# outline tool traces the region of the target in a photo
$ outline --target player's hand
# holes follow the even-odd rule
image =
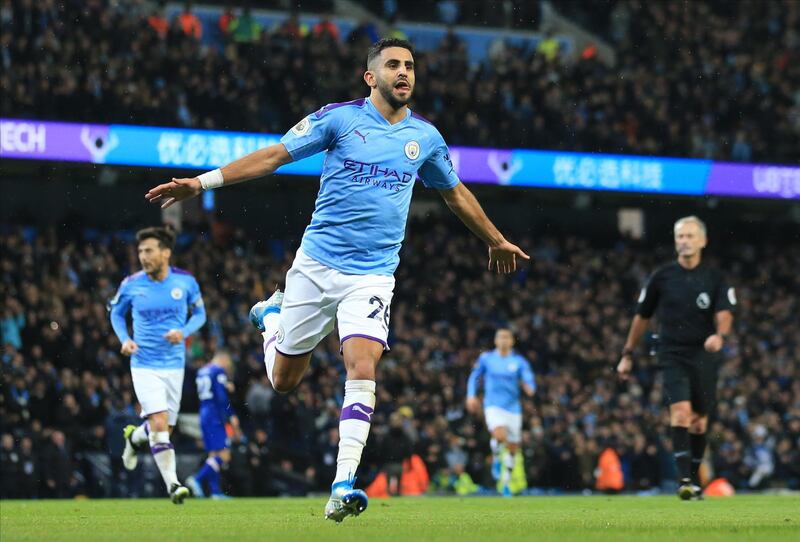
[[[120,352],[125,356],[130,356],[134,353],[138,351],[138,346],[133,340],[129,339],[122,344]]]
[[[617,366],[617,371],[618,375],[621,380],[627,380],[629,376],[632,369],[633,363],[632,357],[629,355],[624,355],[620,360]]]
[[[715,334],[710,336],[705,340],[704,347],[707,352],[715,353],[720,351],[723,346],[724,340],[721,335]]]
[[[177,202],[185,200],[195,196],[202,192],[202,189],[199,178],[183,178],[179,179],[173,178],[170,182],[162,184],[150,189],[144,196],[150,203],[160,203],[162,208],[167,208]]]
[[[179,330],[173,329],[169,331],[163,336],[167,339],[167,341],[173,344],[177,344],[181,343],[184,339],[183,333]]]
[[[468,397],[466,401],[466,409],[469,413],[476,414],[480,411],[480,402],[477,397]]]
[[[503,274],[510,273],[516,271],[517,265],[516,260],[517,256],[528,261],[530,257],[515,245],[507,241],[503,241],[502,243],[488,249],[489,255],[488,270],[497,272]]]

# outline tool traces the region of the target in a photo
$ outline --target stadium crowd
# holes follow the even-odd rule
[[[495,328],[509,325],[517,335],[517,350],[531,361],[539,385],[535,398],[524,403],[523,466],[529,487],[573,491],[594,488],[598,454],[610,447],[620,456],[627,491],[667,488],[674,475],[661,383],[652,359],[644,355],[629,384],[620,384],[613,373],[640,284],[657,263],[671,258],[669,247],[653,250],[622,238],[602,245],[566,235],[533,239],[521,232],[513,237],[533,255],[533,263],[509,278],[485,271],[485,248],[455,224],[413,219],[402,255],[393,305],[390,344],[379,369],[376,413],[360,476],[367,483],[380,471],[391,473],[415,454],[421,458],[431,479],[429,491],[456,491],[465,473],[476,485],[491,486],[488,437],[482,420],[464,412],[466,378],[480,351],[491,348]],[[2,333],[0,412],[0,494],[4,497],[58,497],[100,493],[86,458],[89,453],[110,454],[118,470],[122,427],[137,417],[128,366],[109,324],[106,305],[123,277],[139,268],[131,232],[70,234],[52,229],[8,229],[0,238],[0,329]],[[335,462],[344,375],[335,333],[316,349],[311,367],[299,389],[288,395],[274,394],[264,374],[260,336],[247,320],[249,306],[282,281],[293,255],[294,241],[278,240],[259,245],[238,230],[215,228],[211,237],[182,234],[174,264],[193,271],[201,286],[208,314],[208,324],[190,339],[182,412],[197,412],[194,372],[220,347],[230,351],[236,361],[233,403],[242,420],[245,438],[233,446],[233,460],[225,478],[233,495],[298,494],[327,489]],[[800,275],[800,249],[775,242],[712,253],[736,286],[740,303],[721,373],[719,406],[710,431],[711,466],[738,488],[800,487]],[[198,440],[183,434],[175,444],[180,452],[198,452]]]
[[[475,65],[456,29],[448,34],[437,49],[418,53],[416,110],[434,122],[451,144],[685,156],[737,161],[795,162],[800,126],[800,4],[792,0],[744,2],[645,2],[623,0],[604,4],[608,31],[616,51],[616,66],[600,63],[592,46],[570,58],[559,53],[557,41],[548,33],[534,50],[522,50],[499,37],[490,47],[487,61]],[[275,28],[264,28],[246,9],[226,10],[211,29],[188,10],[168,20],[159,4],[145,0],[54,1],[2,0],[0,8],[2,116],[31,118],[166,125],[280,133],[325,103],[349,100],[365,94],[362,78],[366,48],[377,36],[374,24],[362,23],[346,36],[328,18],[309,29],[291,15]],[[469,4],[463,4],[454,22],[471,22]],[[459,2],[437,2],[437,12],[445,11]]]

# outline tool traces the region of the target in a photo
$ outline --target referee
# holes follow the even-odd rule
[[[658,350],[658,365],[663,370],[665,399],[669,405],[673,450],[680,478],[678,496],[684,500],[703,498],[699,477],[699,468],[705,451],[708,417],[715,405],[718,370],[722,356],[720,352],[731,329],[733,319],[732,310],[736,303],[734,288],[729,287],[721,272],[702,263],[701,254],[707,243],[705,224],[696,215],[679,219],[673,227],[677,259],[658,268],[649,279],[639,297],[637,309],[617,369],[619,376],[624,380],[630,375],[635,356],[635,350],[653,315],[657,313],[660,326],[660,342]]]

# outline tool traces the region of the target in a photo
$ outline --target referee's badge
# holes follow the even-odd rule
[[[420,144],[416,141],[413,140],[406,143],[404,149],[405,155],[411,160],[415,160],[419,157],[420,153]]]
[[[171,297],[175,300],[180,300],[183,296],[183,291],[179,288],[175,288],[171,290]]]
[[[705,309],[709,308],[710,304],[710,297],[707,292],[703,292],[698,295],[696,302],[698,307],[701,309]]]

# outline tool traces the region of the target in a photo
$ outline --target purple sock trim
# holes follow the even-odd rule
[[[343,343],[349,339],[358,337],[359,338],[363,338],[374,341],[379,343],[383,346],[385,350],[389,350],[387,343],[383,340],[379,338],[364,334],[353,334],[346,336],[340,340],[340,354],[343,353]]]
[[[171,450],[175,449],[172,443],[158,443],[151,446],[151,454],[155,455],[164,451]]]
[[[298,354],[288,354],[280,351],[276,345],[276,352],[277,352],[286,357],[290,357],[290,358],[306,356],[307,355],[313,351],[313,349],[307,352]]]
[[[370,423],[374,409],[362,403],[356,402],[344,407],[341,412],[340,421],[344,421],[350,419],[354,419]]]

